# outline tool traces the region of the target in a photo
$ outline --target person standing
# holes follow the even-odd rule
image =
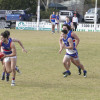
[[[52,27],[52,34],[55,33],[55,22],[56,16],[54,11],[53,14],[50,15],[50,20]]]
[[[72,19],[72,20],[74,27],[74,31],[76,31],[78,23],[78,18],[75,13],[74,16]]]
[[[59,34],[59,14],[60,13],[56,12],[56,18],[55,23],[57,26],[57,31]]]

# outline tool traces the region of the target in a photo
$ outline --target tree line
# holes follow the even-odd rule
[[[1,9],[6,10],[22,10],[20,9],[24,10],[27,10],[28,12],[34,14],[32,15],[36,15],[37,4],[38,0],[0,0],[0,9],[3,10]],[[45,9],[41,9],[41,18],[49,18],[49,15],[53,12],[51,11],[55,11],[57,10],[53,8],[53,9],[46,7],[47,6],[44,7]],[[90,4],[95,5],[95,0],[84,0],[84,6],[86,4]],[[42,5],[43,5],[43,1],[45,5],[49,3],[46,2],[49,0],[40,0],[41,4]],[[100,0],[98,0],[98,7],[100,7]],[[49,8],[47,9],[45,8]]]
[[[3,10],[1,9],[6,10],[22,10],[20,9],[24,10],[28,10],[30,14],[31,13],[36,14],[37,2],[37,0],[0,0],[0,9]]]

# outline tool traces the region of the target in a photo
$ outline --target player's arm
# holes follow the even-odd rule
[[[71,29],[74,29],[74,26],[72,22],[71,23]]]
[[[62,48],[63,43],[62,39],[62,35],[60,35],[59,42],[60,48]]]
[[[23,52],[26,52],[27,54],[27,51],[24,47],[21,41],[17,39],[13,38],[12,40],[13,42],[17,42],[21,47]]]
[[[61,53],[63,49],[64,45],[62,41],[62,36],[60,36],[59,42],[60,48],[59,53]]]
[[[67,46],[63,47],[66,49],[73,49],[73,43],[72,38],[68,38],[69,46],[65,47]]]
[[[11,45],[11,49],[12,53],[8,55],[5,55],[5,57],[11,57],[16,56],[16,49],[14,43],[12,41]]]
[[[76,42],[75,48],[76,47],[77,47],[80,41],[79,37],[73,32],[72,31],[71,36],[75,38]]]
[[[51,14],[50,16],[50,24],[51,22]]]

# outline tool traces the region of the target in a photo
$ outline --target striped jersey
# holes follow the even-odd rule
[[[7,44],[3,42],[1,42],[1,46],[4,54],[8,55],[12,53],[11,48],[12,39],[10,38],[9,37],[8,42]]]
[[[53,14],[51,16],[51,22],[55,22],[56,16],[57,15]]]
[[[71,21],[67,22],[65,20],[64,24],[69,24],[67,25],[71,26]]]
[[[67,38],[65,40],[64,38],[62,39],[66,47],[70,45],[69,44],[68,39],[71,38],[72,38],[73,41],[75,41],[73,40],[75,39],[71,37],[71,35],[72,31],[69,31],[68,35],[67,33]],[[73,49],[66,49],[66,51],[68,54],[72,54],[76,53],[77,49],[76,51],[75,45],[75,42],[74,42],[73,43]]]
[[[72,34],[72,30],[69,30],[68,34],[67,35],[67,36],[72,38],[73,42],[74,47],[75,45],[75,39],[76,38],[72,37],[71,32]]]

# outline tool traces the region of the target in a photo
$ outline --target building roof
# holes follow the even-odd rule
[[[56,7],[67,7],[58,3],[50,3],[48,7],[53,7],[51,8]]]
[[[72,5],[78,4],[82,1],[78,0],[72,0],[68,1],[64,1],[58,4],[68,7]]]

